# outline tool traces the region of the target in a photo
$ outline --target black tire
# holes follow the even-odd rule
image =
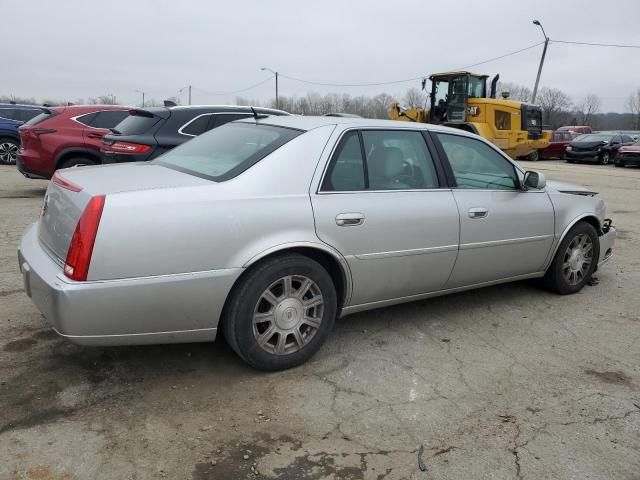
[[[532,161],[538,161],[540,158],[538,150],[535,150],[526,156],[527,160]]]
[[[337,297],[335,287],[329,273],[316,261],[299,254],[287,253],[270,258],[252,268],[234,288],[225,306],[221,321],[223,334],[231,348],[246,362],[255,368],[267,371],[277,371],[295,367],[307,361],[319,350],[331,331],[337,314]],[[323,304],[320,323],[305,345],[293,352],[279,354],[266,351],[258,342],[253,321],[255,312],[259,311],[264,293],[281,279],[290,276],[301,276],[311,280],[321,296]],[[288,340],[292,334],[284,334],[284,342]],[[275,333],[273,338],[277,336],[276,343],[280,338],[281,333]],[[279,307],[274,306],[272,311],[277,312]],[[309,312],[305,311],[301,315],[305,315]]]
[[[7,165],[15,165],[17,158],[17,153],[20,146],[20,142],[14,138],[6,137],[2,137],[0,140],[0,164]]]
[[[97,165],[98,163],[94,159],[86,157],[73,157],[66,159],[59,164],[58,169],[61,169],[75,167]]]
[[[560,158],[562,160],[566,160],[567,158],[565,153],[561,153]]]
[[[558,248],[553,260],[544,277],[543,282],[546,288],[557,293],[562,295],[575,293],[581,290],[590,279],[597,266],[600,248],[598,235],[594,227],[587,222],[581,221],[572,227],[563,240]],[[565,277],[562,267],[569,249],[570,244],[580,235],[586,235],[590,238],[592,246],[592,257],[591,263],[580,281],[575,284],[569,283]]]
[[[606,165],[609,164],[610,158],[610,156],[609,152],[603,152],[599,159],[599,163],[602,165]]]

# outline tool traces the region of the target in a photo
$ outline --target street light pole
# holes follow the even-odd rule
[[[146,107],[145,106],[145,91],[135,90],[136,92],[141,94],[142,96],[142,108]]]
[[[266,67],[262,67],[261,70],[264,71],[268,71],[274,74],[275,76],[275,109],[279,108],[278,89],[278,72]]]
[[[541,29],[545,39],[543,50],[541,58],[534,88],[531,102],[535,104],[539,83],[544,62],[549,41],[549,37],[547,36],[545,31],[541,24],[538,20],[534,20],[533,23],[534,25],[538,25]]]

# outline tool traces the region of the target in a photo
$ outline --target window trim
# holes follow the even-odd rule
[[[91,128],[97,130],[109,130],[109,128],[98,127],[94,127],[86,124],[77,119],[87,115],[96,114],[106,111],[123,111],[128,112],[129,109],[119,109],[114,109],[99,110],[88,112],[74,116],[75,117],[70,117],[70,120],[74,121],[82,126],[87,128]]]
[[[429,130],[423,129],[400,128],[388,127],[362,126],[364,127],[354,127],[348,128],[342,131],[337,139],[334,143],[326,161],[319,181],[315,190],[315,195],[349,194],[372,193],[415,192],[422,192],[445,191],[450,190],[445,170],[442,165],[439,153],[436,146],[429,137]],[[323,183],[336,154],[337,149],[343,139],[348,133],[356,131],[360,141],[360,147],[363,163],[365,178],[365,186],[369,185],[367,162],[363,139],[362,132],[367,131],[386,131],[415,132],[421,135],[434,165],[439,186],[434,188],[414,189],[399,189],[373,190],[369,189],[340,191],[322,190]]]
[[[430,135],[435,144],[439,154],[443,160],[442,162],[447,174],[451,190],[472,191],[503,192],[542,192],[546,190],[527,190],[523,189],[522,180],[521,176],[525,173],[519,165],[493,144],[481,138],[477,138],[466,135],[461,135],[456,132],[440,131],[429,131]],[[483,143],[493,150],[513,167],[517,182],[517,186],[513,189],[494,189],[472,188],[464,188],[458,187],[454,172],[447,155],[437,134],[451,135],[459,137],[468,138]]]

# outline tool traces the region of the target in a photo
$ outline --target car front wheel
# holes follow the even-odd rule
[[[569,294],[579,292],[590,279],[597,265],[599,257],[599,239],[595,228],[587,222],[579,222],[570,230],[562,241],[551,264],[544,277],[544,282],[547,288],[560,294]]]
[[[228,343],[239,356],[255,368],[271,371],[283,370],[300,365],[313,356],[325,341],[334,324],[337,311],[337,299],[335,287],[330,275],[318,262],[298,254],[284,254],[267,260],[248,272],[231,294],[222,319],[222,329]]]
[[[17,156],[19,148],[19,142],[11,138],[2,138],[0,141],[0,164],[11,165],[16,164]]]
[[[600,164],[605,165],[609,164],[610,156],[609,152],[605,152],[601,155],[600,160]]]

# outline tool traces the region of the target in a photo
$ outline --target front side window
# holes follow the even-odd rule
[[[519,188],[519,182],[514,166],[491,147],[479,140],[473,138],[456,135],[438,133],[437,135],[449,160],[458,188],[470,189],[515,190]]]
[[[280,147],[303,133],[299,130],[275,126],[244,123],[231,123],[214,129],[187,142],[171,150],[152,162],[178,171],[218,182],[233,178],[249,168]]]

